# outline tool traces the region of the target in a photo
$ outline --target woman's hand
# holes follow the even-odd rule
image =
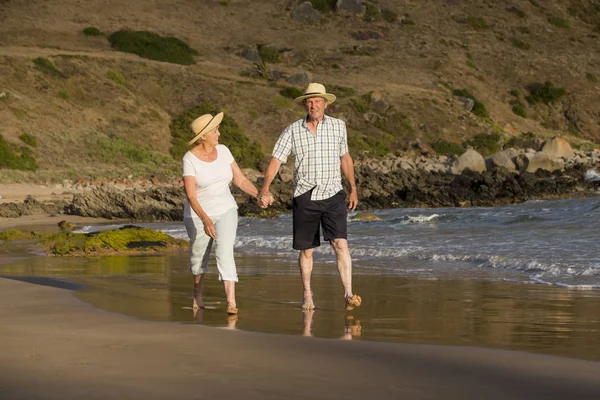
[[[204,227],[204,232],[210,237],[214,239],[216,238],[216,230],[213,221],[208,217],[202,219],[202,220]]]

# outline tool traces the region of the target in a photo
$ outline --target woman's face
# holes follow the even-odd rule
[[[218,126],[211,131],[207,133],[203,136],[203,142],[210,145],[215,146],[218,144],[218,140],[220,135],[219,128],[219,126]]]

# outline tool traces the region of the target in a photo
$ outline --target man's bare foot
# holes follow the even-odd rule
[[[315,306],[313,300],[312,292],[305,292],[303,298],[302,310],[305,311],[315,310]]]
[[[358,295],[354,294],[353,296],[346,297],[345,302],[345,307],[346,311],[350,311],[354,309],[355,307],[359,307],[361,305],[362,301],[361,297]]]

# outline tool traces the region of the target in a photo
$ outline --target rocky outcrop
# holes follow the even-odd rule
[[[436,156],[404,156],[378,160],[356,161],[355,171],[359,202],[359,210],[400,207],[445,207],[490,206],[521,202],[534,199],[546,199],[590,195],[600,189],[597,168],[600,164],[600,152],[572,151],[572,157],[551,157],[548,152],[529,150],[506,149],[486,159],[471,149],[460,157],[442,155]],[[73,196],[72,201],[48,202],[39,202],[30,197],[21,204],[7,203],[0,205],[0,217],[8,217],[36,214],[62,214],[142,221],[183,220],[184,189],[180,181],[163,182],[156,180],[132,186],[101,183]],[[241,215],[267,216],[280,211],[289,211],[291,207],[293,174],[289,167],[282,166],[271,187],[276,202],[266,213],[256,205],[256,200],[236,189],[233,190]],[[262,175],[255,170],[244,170],[245,175],[258,186],[262,185]],[[567,154],[563,145],[556,154]]]

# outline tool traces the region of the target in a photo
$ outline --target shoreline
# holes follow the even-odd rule
[[[93,393],[92,398],[155,399],[188,397],[270,399],[343,398],[362,396],[381,398],[505,399],[509,398],[534,399],[594,398],[600,395],[599,363],[565,358],[483,348],[400,344],[333,340],[248,332],[184,324],[142,321],[97,309],[76,299],[70,291],[0,278],[0,361],[0,388],[4,399],[72,399]]]

